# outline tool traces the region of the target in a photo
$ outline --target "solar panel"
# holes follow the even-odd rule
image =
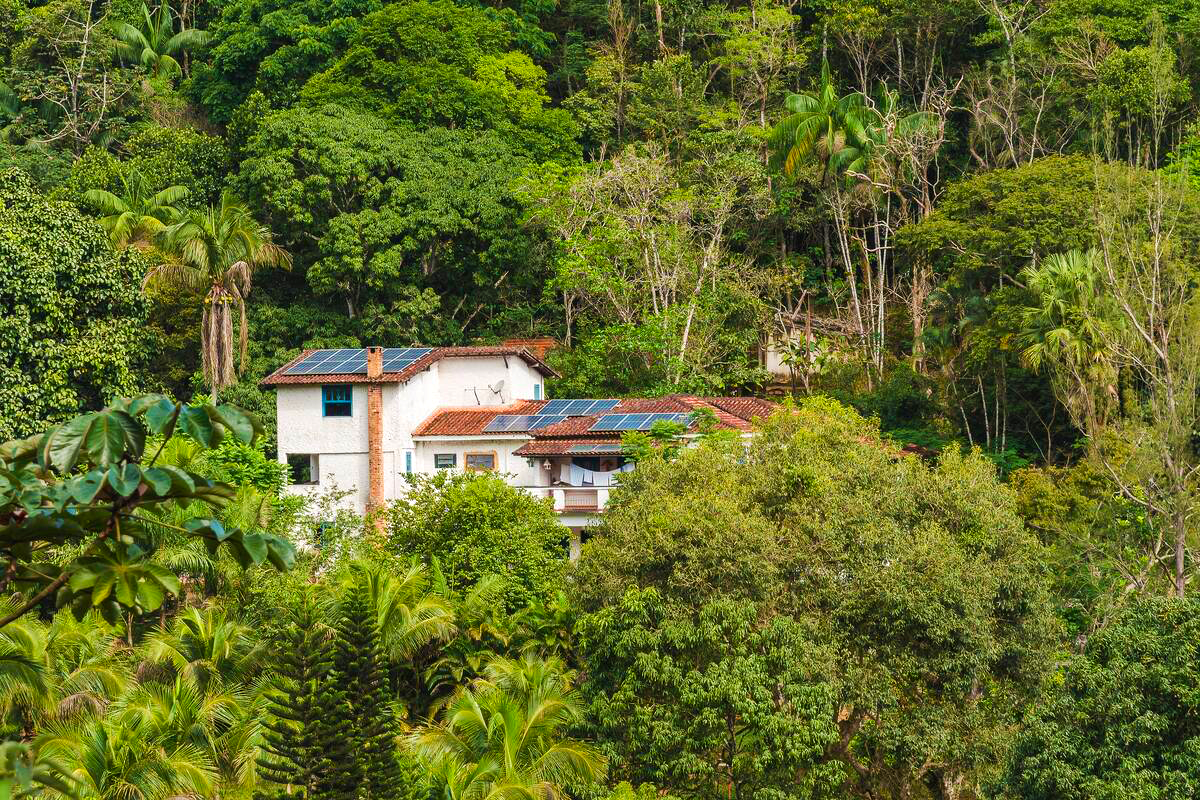
[[[537,414],[535,415],[498,415],[492,419],[484,429],[484,432],[523,432],[543,427],[560,422],[566,419],[566,415],[555,415]]]
[[[366,350],[362,348],[317,349],[288,370],[285,374],[294,375],[346,374],[366,374]],[[385,348],[383,352],[383,372],[399,372],[430,352],[432,348],[417,348]]]
[[[690,422],[691,414],[687,413],[638,413],[634,414],[611,414],[601,416],[598,420],[589,430],[594,431],[650,430],[655,423],[661,421],[679,422],[686,425]]]
[[[588,415],[608,410],[616,406],[619,401],[614,399],[557,399],[549,401],[542,409],[541,413],[554,415],[561,414],[572,416],[579,416]]]

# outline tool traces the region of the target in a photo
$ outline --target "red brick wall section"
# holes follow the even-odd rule
[[[382,374],[382,348],[371,347],[367,349],[367,377],[376,381],[367,384],[368,461],[369,488],[367,502],[368,514],[381,510],[384,503],[384,486],[382,440],[382,383],[377,380]],[[382,520],[377,518],[376,525],[382,524]]]

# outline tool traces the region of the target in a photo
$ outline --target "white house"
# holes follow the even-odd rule
[[[294,492],[314,492],[333,486],[350,492],[345,501],[360,511],[378,507],[405,491],[404,475],[446,469],[499,471],[514,485],[551,500],[562,522],[577,533],[603,510],[616,476],[632,467],[621,454],[620,439],[626,430],[647,430],[660,418],[692,424],[692,413],[707,408],[721,428],[751,432],[751,419],[771,413],[772,402],[746,397],[708,398],[681,395],[649,399],[547,399],[544,380],[555,374],[527,344],[514,342],[498,346],[308,350],[267,377],[261,385],[277,391],[279,460],[293,466]]]

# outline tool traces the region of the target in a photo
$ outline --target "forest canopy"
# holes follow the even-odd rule
[[[22,799],[135,800],[671,800],[1033,800],[1037,798],[1192,798],[1200,785],[1196,652],[1200,482],[1200,5],[1192,0],[328,0],[0,0],[0,793]],[[591,490],[604,513],[583,529],[499,472],[448,469],[417,476],[367,520],[338,487],[299,487],[314,460],[278,451],[288,429],[265,378],[307,349],[501,344],[515,339],[549,348],[543,398],[729,398],[773,411],[734,434],[707,420],[628,434],[617,451],[634,468]]]

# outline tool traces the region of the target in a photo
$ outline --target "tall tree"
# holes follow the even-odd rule
[[[343,598],[335,652],[335,679],[342,697],[342,712],[346,725],[345,733],[350,751],[349,758],[333,764],[334,770],[345,777],[348,784],[358,787],[357,797],[363,800],[389,800],[400,797],[405,789],[405,776],[400,767],[395,725],[386,690],[387,686],[377,616],[367,601],[368,590],[360,584],[351,588]]]
[[[150,272],[146,280],[160,280],[197,293],[204,292],[201,332],[202,367],[215,404],[220,390],[235,382],[234,311],[238,314],[240,368],[244,368],[248,339],[245,300],[251,289],[253,275],[258,268],[273,265],[290,265],[289,254],[273,243],[271,231],[255,221],[247,207],[230,192],[224,192],[219,207],[190,212],[163,232],[162,245],[172,258]]]
[[[7,309],[0,327],[0,439],[31,435],[46,423],[71,416],[85,406],[97,407],[113,396],[135,392],[139,365],[145,359],[147,348],[143,330],[148,311],[146,299],[137,288],[145,270],[144,261],[136,251],[116,253],[101,228],[67,203],[50,203],[38,195],[27,175],[16,170],[0,173],[0,307]]]
[[[309,800],[338,796],[345,786],[337,782],[334,765],[352,759],[340,705],[341,695],[333,679],[334,653],[328,628],[322,624],[311,597],[304,597],[292,612],[292,621],[279,642],[277,666],[268,689],[262,748],[263,753],[258,760],[259,777],[267,782],[301,790]]]

